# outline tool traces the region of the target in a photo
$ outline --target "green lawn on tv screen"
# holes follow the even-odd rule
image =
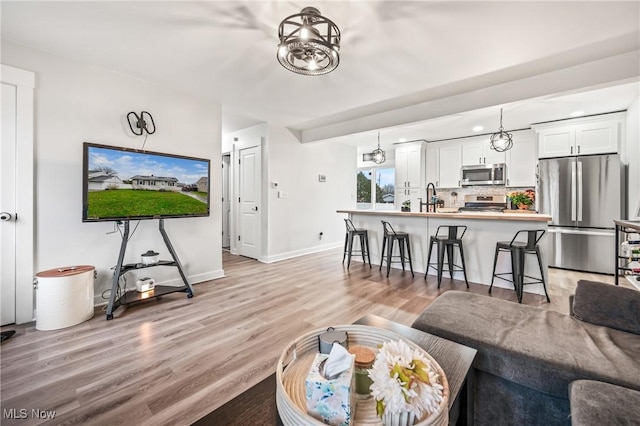
[[[88,219],[147,216],[169,216],[203,214],[207,214],[207,204],[181,192],[145,190],[120,189],[114,190],[93,191],[88,193]]]

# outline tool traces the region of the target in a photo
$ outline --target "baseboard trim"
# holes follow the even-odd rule
[[[293,258],[315,253],[321,252],[338,248],[343,246],[342,241],[337,243],[332,243],[320,246],[312,247],[304,249],[283,253],[264,257],[260,259],[261,262],[266,263],[272,263]]]

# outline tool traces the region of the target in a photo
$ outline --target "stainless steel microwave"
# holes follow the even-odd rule
[[[469,166],[463,166],[461,172],[461,186],[484,185],[504,185],[506,177],[506,168],[504,163],[500,163],[496,164],[477,165]]]

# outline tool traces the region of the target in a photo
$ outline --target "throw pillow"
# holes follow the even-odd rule
[[[573,312],[575,317],[586,322],[632,333],[640,334],[640,291],[594,281],[581,280],[578,281],[573,303]]]

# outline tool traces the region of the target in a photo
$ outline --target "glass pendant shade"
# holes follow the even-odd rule
[[[322,75],[333,71],[339,64],[340,31],[336,24],[321,15],[318,9],[311,7],[306,7],[298,14],[292,15],[286,18],[280,23],[278,33],[279,42],[277,56],[279,62],[282,66],[295,73],[306,75]]]
[[[385,162],[386,160],[386,155],[385,151],[381,150],[380,145],[380,133],[378,133],[378,147],[371,153],[373,157],[373,162],[377,164],[381,164]]]
[[[512,136],[509,132],[504,131],[502,123],[502,108],[500,111],[500,126],[498,132],[491,135],[490,142],[490,148],[498,152],[504,152],[512,148],[513,144]]]

